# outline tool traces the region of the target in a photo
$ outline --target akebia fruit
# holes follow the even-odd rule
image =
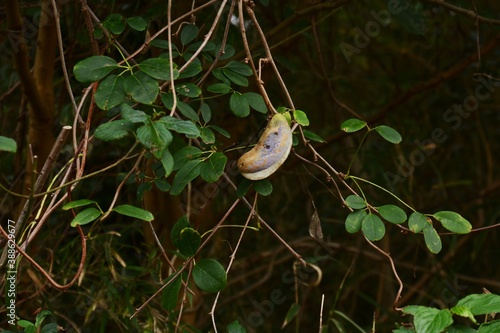
[[[292,132],[287,120],[283,114],[277,114],[272,117],[256,145],[249,151],[241,156],[238,162],[238,167],[242,175],[246,178],[252,180],[260,180],[268,177],[276,171],[284,162],[288,157],[292,144]]]

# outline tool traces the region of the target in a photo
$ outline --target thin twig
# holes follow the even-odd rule
[[[226,275],[228,274],[234,261],[236,257],[236,254],[238,250],[242,240],[247,227],[255,213],[255,209],[258,197],[258,193],[256,191],[254,201],[252,208],[249,213],[246,221],[242,231],[240,235],[236,245],[230,257],[230,260],[226,269]],[[212,319],[212,322],[215,333],[218,333],[215,321],[215,310],[219,296],[220,296],[220,290],[216,296],[210,313],[209,313]]]
[[[398,308],[397,305],[401,297],[401,296],[403,289],[403,283],[398,274],[393,260],[391,256],[387,253],[378,247],[365,236],[364,236],[367,242],[375,249],[389,260],[391,265],[391,268],[396,279],[398,281],[399,287],[398,291],[393,303],[393,308],[398,311],[402,310],[402,308]]]
[[[74,277],[69,283],[65,285],[61,285],[54,280],[52,278],[39,264],[26,253],[14,242],[15,247],[19,253],[25,257],[51,284],[54,288],[61,290],[67,290],[77,281],[83,270],[86,258],[86,238],[80,226],[76,225],[77,229],[81,238],[82,252],[81,260],[77,271]],[[9,240],[9,236],[0,225],[0,233]]]

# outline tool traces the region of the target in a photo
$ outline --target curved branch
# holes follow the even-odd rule
[[[67,290],[77,281],[81,274],[83,270],[86,258],[86,239],[80,226],[77,224],[77,229],[79,233],[81,239],[82,249],[82,254],[80,263],[77,271],[74,277],[69,283],[65,285],[61,285],[54,280],[52,278],[45,270],[19,246],[14,242],[16,250],[28,260],[56,289],[63,290]],[[4,229],[0,225],[0,233],[9,241],[9,236]]]

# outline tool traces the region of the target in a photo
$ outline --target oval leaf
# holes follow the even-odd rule
[[[193,269],[193,278],[195,283],[200,289],[205,291],[214,293],[224,289],[227,283],[227,276],[225,271],[222,265],[217,261],[213,259],[202,259],[196,263]]]
[[[192,24],[188,24],[186,25],[185,25],[181,32],[180,40],[181,40],[182,45],[185,45],[189,43],[195,39],[198,34],[199,29],[196,25]]]
[[[16,153],[17,149],[17,144],[15,140],[4,136],[0,136],[0,151],[5,151],[13,153]]]
[[[417,233],[421,232],[428,223],[426,216],[424,214],[417,212],[413,212],[410,216],[408,221],[408,225],[410,230],[415,233]]]
[[[146,29],[147,27],[147,22],[141,17],[131,17],[127,19],[126,22],[131,28],[137,31],[142,31]]]
[[[273,187],[271,183],[268,179],[265,179],[261,180],[254,182],[254,188],[256,192],[263,196],[267,196],[271,194],[273,190]]]
[[[73,228],[77,225],[84,225],[89,223],[100,217],[102,213],[98,209],[94,208],[87,208],[76,215],[74,219],[72,220],[71,225]]]
[[[414,320],[414,324],[416,332],[442,332],[449,326],[453,323],[451,312],[447,309],[441,310],[435,308],[425,307],[421,306],[415,311]]]
[[[436,254],[440,252],[442,248],[442,243],[440,238],[437,232],[432,225],[428,224],[424,227],[423,231],[425,243],[430,252]]]
[[[171,80],[170,63],[168,59],[160,58],[149,58],[142,62],[138,65],[141,70],[152,78],[162,80]],[[175,68],[177,67],[174,63],[174,73],[173,78],[176,79],[178,78],[179,74],[178,70]]]
[[[122,138],[128,135],[132,127],[131,123],[125,120],[115,120],[117,121],[112,121],[105,123],[98,126],[94,134],[96,138],[104,141],[108,141],[117,140]]]
[[[110,57],[104,56],[92,56],[81,61],[76,64],[73,69],[74,74],[76,79],[80,82],[92,82],[100,80],[108,74],[115,69],[119,67],[116,61]]]
[[[361,230],[363,220],[367,215],[366,211],[362,210],[358,210],[349,214],[346,219],[345,224],[346,231],[350,233],[355,233]]]
[[[306,113],[300,110],[296,110],[292,113],[294,113],[294,118],[300,126],[309,126],[310,123],[308,118],[307,117]]]
[[[241,94],[237,92],[236,92],[231,95],[230,100],[230,108],[234,115],[238,116],[239,117],[247,117],[250,113],[250,108],[248,100],[246,96]]]
[[[457,302],[457,306],[464,307],[470,310],[473,315],[483,315],[493,313],[500,313],[500,296],[493,294],[472,294],[465,297]]]
[[[63,206],[62,209],[65,210],[73,209],[74,208],[88,205],[96,203],[96,201],[87,199],[79,199],[81,200],[76,200],[68,203]]]
[[[354,209],[361,209],[366,207],[366,203],[364,199],[362,197],[355,195],[349,195],[345,200],[348,207],[350,207]]]
[[[203,179],[209,183],[212,183],[218,180],[223,173],[227,161],[227,157],[221,152],[216,152],[207,160],[203,164],[200,171],[200,175]]]
[[[187,257],[191,257],[195,255],[201,243],[201,237],[199,233],[194,228],[188,227],[181,230],[179,239],[176,245],[179,250],[181,254]]]
[[[124,89],[124,80],[123,76],[119,76],[112,74],[107,77],[101,82],[98,87],[95,94],[95,100],[98,107],[103,110],[108,110],[126,101],[126,97]]]
[[[176,195],[180,194],[186,185],[194,179],[199,176],[200,172],[201,166],[202,161],[198,159],[194,160],[190,160],[179,170],[175,176],[170,192],[172,195]]]
[[[126,93],[130,95],[132,99],[140,103],[148,105],[153,103],[156,99],[158,95],[159,91],[159,86],[157,81],[148,75],[141,71],[128,76],[124,81],[124,89]]]
[[[178,220],[174,225],[171,230],[170,236],[173,243],[175,247],[178,247],[178,244],[180,240],[182,230],[186,228],[190,227],[189,221],[187,216],[185,215],[178,219]]]
[[[215,83],[217,84],[213,84],[207,87],[207,90],[212,93],[225,94],[229,93],[231,89],[230,86],[227,85],[223,83]]]
[[[400,208],[394,205],[385,205],[377,208],[378,211],[381,216],[387,221],[391,223],[398,224],[400,224],[406,221],[407,217],[406,213]]]
[[[378,133],[386,140],[391,143],[396,144],[401,143],[402,139],[401,135],[394,129],[388,126],[384,125],[381,125],[374,128],[374,130]]]
[[[266,114],[268,113],[268,110],[263,98],[260,94],[252,92],[246,92],[248,93],[244,93],[248,101],[251,108],[261,113]]]
[[[362,221],[362,231],[366,238],[372,241],[377,241],[383,238],[385,234],[385,226],[381,219],[377,216],[369,212]]]
[[[366,126],[366,122],[358,119],[353,118],[347,120],[342,123],[340,127],[342,131],[349,133],[355,132],[360,130]]]
[[[178,300],[178,295],[181,285],[182,280],[181,280],[180,276],[179,276],[172,282],[163,289],[162,294],[161,300],[161,304],[164,309],[168,311],[173,311],[175,308],[177,304]],[[166,282],[170,281],[171,279],[171,275],[167,280]]]
[[[441,211],[436,213],[432,216],[442,224],[444,228],[452,232],[459,234],[466,234],[470,232],[473,226],[464,218],[456,212],[448,211]]]
[[[152,221],[154,218],[153,214],[148,211],[141,208],[140,208],[126,204],[125,205],[117,206],[112,210],[116,212],[123,215],[135,218],[146,221]]]
[[[306,138],[312,141],[324,143],[327,141],[325,140],[315,133],[311,131],[303,129],[303,133]]]

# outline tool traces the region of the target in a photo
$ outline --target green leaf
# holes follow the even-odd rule
[[[241,62],[232,60],[223,68],[227,69],[231,70],[231,71],[239,74],[245,76],[249,76],[253,74],[252,70],[250,66]]]
[[[230,134],[224,129],[218,126],[214,125],[209,125],[209,129],[210,128],[216,131],[220,134],[227,138],[230,138]]]
[[[267,196],[271,194],[273,190],[273,187],[271,183],[268,179],[262,179],[264,180],[259,180],[254,182],[254,188],[256,192],[263,196]]]
[[[171,230],[171,240],[175,247],[178,247],[178,244],[180,240],[182,230],[186,228],[190,227],[189,221],[187,216],[185,215],[181,217],[180,217],[174,225]]]
[[[190,65],[179,74],[179,79],[194,77],[202,71],[202,66],[200,60],[196,58]],[[188,57],[188,53],[183,56]]]
[[[94,134],[95,138],[99,139],[103,141],[108,141],[117,140],[122,138],[128,135],[132,128],[132,124],[125,120],[115,120],[117,121],[112,121],[99,125],[96,129]]]
[[[385,125],[381,125],[374,128],[375,131],[386,140],[391,143],[396,144],[401,143],[402,139],[401,135],[394,129],[388,126]]]
[[[426,216],[424,214],[417,212],[413,212],[410,216],[408,221],[408,225],[410,230],[415,233],[417,233],[421,232],[428,223]]]
[[[231,91],[231,87],[223,83],[216,83],[207,87],[207,90],[212,93],[225,94],[229,93]]]
[[[247,117],[250,113],[250,109],[249,102],[246,96],[237,92],[235,92],[231,95],[230,100],[230,108],[234,115],[238,116],[239,117]]]
[[[191,159],[199,157],[202,153],[202,152],[199,148],[192,146],[185,146],[175,153],[173,157],[174,161],[174,167],[173,171],[178,170],[187,163]]]
[[[211,110],[209,105],[205,103],[202,103],[200,107],[202,117],[204,122],[206,123],[210,122],[212,114]]]
[[[345,227],[347,232],[351,233],[355,233],[361,230],[362,224],[363,219],[367,216],[367,214],[365,210],[357,210],[355,211],[350,213],[347,217],[345,223]]]
[[[404,223],[406,221],[407,217],[406,213],[400,208],[394,205],[385,205],[377,208],[378,211],[381,216],[387,221],[391,223],[398,224]]]
[[[164,149],[161,156],[160,161],[162,165],[165,172],[165,173],[164,177],[168,177],[172,172],[174,167],[174,160],[172,155],[168,149]],[[170,186],[167,182],[169,189],[170,187]]]
[[[115,14],[110,14],[102,23],[104,27],[112,33],[116,35],[120,34],[124,31],[125,27],[125,23],[122,15],[114,13]]]
[[[67,210],[71,209],[88,205],[97,203],[95,202],[97,201],[86,199],[79,199],[81,200],[76,200],[68,203],[63,206],[62,208],[63,210]]]
[[[195,283],[200,289],[205,291],[214,293],[224,289],[227,283],[227,276],[225,270],[221,264],[217,261],[213,259],[202,259],[197,262],[193,269],[193,278]]]
[[[195,39],[198,34],[199,29],[196,25],[192,24],[186,24],[188,25],[184,25],[183,29],[182,29],[180,38],[182,45],[186,45]]]
[[[459,234],[466,234],[470,232],[473,226],[464,218],[456,212],[448,211],[441,211],[436,213],[432,216],[442,224],[444,228],[452,232]]]
[[[5,151],[13,153],[16,153],[17,149],[17,144],[15,140],[4,136],[0,136],[0,151]]]
[[[185,84],[180,84],[175,86],[176,92],[181,95],[184,96],[194,98],[199,97],[201,93],[201,89],[199,87],[192,83],[183,83]]]
[[[49,323],[45,325],[44,325],[40,331],[40,333],[56,333],[60,332],[60,329],[58,324],[54,323]]]
[[[73,228],[77,225],[84,225],[89,223],[100,217],[102,213],[98,209],[94,208],[87,208],[76,215],[74,219],[72,220],[71,225]]]
[[[377,216],[371,213],[369,213],[363,218],[362,223],[362,231],[366,238],[367,238],[371,241],[377,241],[382,239],[385,234],[385,226],[381,219]]]
[[[141,17],[136,16],[138,17],[131,17],[126,20],[126,23],[133,29],[137,31],[144,31],[147,27],[147,23],[145,19]]]
[[[186,227],[181,230],[179,239],[176,244],[176,246],[179,250],[181,254],[187,257],[191,257],[195,255],[201,243],[201,237],[199,233],[194,229],[190,227]]]
[[[34,324],[26,320],[18,320],[17,323],[17,325],[23,328],[28,328],[26,327],[34,326]]]
[[[94,82],[99,80],[103,78],[111,72],[119,67],[116,61],[110,57],[104,56],[91,56],[75,64],[73,71],[76,79],[80,82]]]
[[[235,50],[233,46],[229,44],[226,43],[224,46],[224,49],[222,54],[220,58],[220,60],[223,60],[231,58],[235,53]],[[222,45],[218,44],[220,45],[216,45],[214,52],[214,56],[217,56],[220,50]]]
[[[247,333],[246,329],[242,326],[241,325],[238,320],[236,320],[232,322],[227,326],[227,332],[230,333]]]
[[[451,312],[447,309],[441,310],[434,308],[430,308],[421,306],[417,309],[414,316],[414,324],[416,332],[442,332],[449,326],[453,323]]]
[[[203,43],[203,41],[197,41],[199,42],[195,42],[189,45],[187,49],[190,51],[195,52],[200,48]],[[211,52],[215,50],[215,43],[208,41],[203,48],[202,52]]]
[[[355,209],[361,209],[366,207],[366,203],[364,199],[362,197],[355,195],[349,195],[345,200],[348,207]]]
[[[157,121],[150,124],[144,125],[138,128],[136,132],[137,138],[146,148],[150,149],[157,148],[158,150],[162,150],[169,146],[173,139],[172,134],[168,130],[163,123]]]
[[[467,318],[477,325],[477,322],[469,308],[462,306],[454,306],[454,307],[450,309],[451,313],[454,314]]]
[[[182,282],[180,275],[176,279],[163,289],[162,294],[161,301],[161,305],[165,310],[169,311],[173,311],[176,307],[178,300],[179,293]],[[169,282],[173,278],[173,274],[168,277],[165,283]]]
[[[303,128],[303,133],[306,138],[313,141],[318,142],[324,143],[328,141],[325,140],[315,133],[311,131],[304,129]]]
[[[178,133],[183,134],[191,138],[196,138],[200,136],[200,131],[196,125],[191,121],[187,120],[183,120],[169,116],[164,116],[159,121],[165,124],[166,128],[174,131]]]
[[[172,195],[176,195],[180,194],[186,185],[194,179],[199,176],[200,172],[201,166],[202,161],[198,159],[194,160],[191,160],[185,163],[180,169],[175,176],[170,192]]]
[[[242,86],[247,87],[249,83],[248,79],[244,76],[229,69],[222,69],[222,73],[223,73],[225,77],[227,77],[230,81],[239,86]]]
[[[266,114],[268,113],[268,110],[263,98],[260,94],[252,92],[246,92],[248,93],[244,93],[245,97],[246,97],[251,108],[261,113]]]
[[[440,252],[442,248],[442,243],[440,238],[437,232],[431,224],[427,224],[424,228],[423,231],[425,243],[430,252],[436,254]]]
[[[367,123],[364,121],[354,118],[346,120],[342,123],[340,127],[342,131],[349,133],[357,132],[358,131],[365,127],[366,127]]]
[[[141,71],[140,72],[134,73],[127,77],[124,81],[124,89],[126,93],[130,95],[132,99],[140,103],[148,105],[152,104],[156,99],[158,95],[159,91],[159,86],[157,81],[148,75]]]
[[[300,126],[309,126],[310,123],[308,118],[307,117],[306,113],[300,110],[294,110],[293,115],[294,113],[294,118]]]
[[[177,105],[177,107],[181,114],[187,118],[193,121],[197,122],[199,121],[199,117],[197,113],[195,112],[193,108],[186,103],[182,102],[178,102]]]
[[[163,192],[166,192],[170,190],[171,186],[166,179],[160,178],[154,180],[154,184],[157,189]]]
[[[298,314],[300,310],[300,305],[296,303],[293,303],[288,310],[281,328],[282,329],[288,325]]]
[[[221,152],[216,152],[207,160],[203,164],[200,171],[200,175],[206,182],[211,183],[215,182],[220,178],[224,171],[225,166],[227,161],[227,157]]]
[[[495,294],[470,294],[457,302],[456,306],[464,307],[470,310],[473,315],[482,315],[494,313],[500,313],[500,296]]]
[[[138,65],[141,70],[149,76],[155,79],[162,80],[171,80],[170,63],[168,59],[160,58],[149,58],[142,62]],[[173,78],[177,79],[179,75],[179,71],[177,70],[177,66],[178,65],[174,64],[174,73]]]
[[[253,184],[253,182],[245,178],[237,185],[236,195],[240,198],[244,197]]]
[[[123,76],[119,76],[112,74],[105,78],[99,85],[94,96],[96,104],[100,109],[105,110],[109,110],[114,107],[125,102],[126,101],[126,97],[124,89],[124,80]]]
[[[149,119],[149,117],[145,112],[138,110],[133,109],[132,107],[127,104],[122,104],[120,110],[121,115],[123,119],[128,121],[132,123],[147,123]]]
[[[141,208],[126,204],[124,205],[117,206],[112,210],[120,214],[142,220],[150,222],[150,221],[154,220],[154,218],[153,214],[148,211]]]
[[[43,310],[36,315],[35,325],[36,327],[40,327],[43,322],[47,316],[51,316],[53,315],[51,311],[47,310]]]
[[[481,324],[477,331],[477,333],[496,333],[500,332],[500,320],[496,320],[490,322]]]
[[[212,144],[215,143],[215,135],[213,131],[209,128],[207,127],[201,128],[200,135],[204,143],[208,144]]]

